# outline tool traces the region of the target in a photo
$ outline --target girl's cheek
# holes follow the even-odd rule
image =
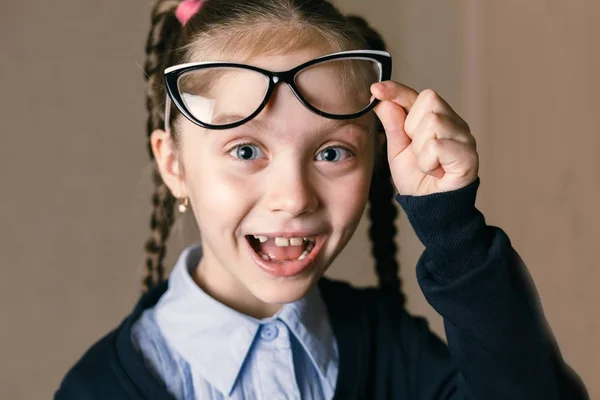
[[[230,207],[240,200],[242,194],[248,191],[249,185],[248,179],[244,179],[245,174],[241,174],[234,169],[228,168],[228,164],[223,162],[222,157],[217,157],[204,146],[198,146],[196,152],[189,151],[184,153],[184,157],[185,177],[186,185],[193,195],[197,208],[214,210],[220,208]]]
[[[204,194],[200,194],[200,199],[204,199],[213,206],[222,207],[239,208],[250,199],[254,196],[254,192],[257,186],[254,177],[220,169],[213,170],[208,173],[201,174],[201,181],[200,185]]]
[[[358,214],[360,219],[361,215],[368,198],[368,193],[370,182],[371,168],[364,167],[344,176],[340,176],[326,180],[321,185],[323,191],[329,194],[327,195],[330,209],[343,212],[345,218],[351,218]]]

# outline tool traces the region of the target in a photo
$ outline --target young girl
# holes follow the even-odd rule
[[[391,80],[391,60],[379,35],[358,17],[345,17],[325,0],[157,0],[147,47],[149,148],[156,167],[152,237],[147,243],[147,292],[122,324],[92,347],[68,374],[55,395],[56,399],[538,399],[585,399],[584,387],[563,362],[545,322],[524,265],[501,229],[489,226],[474,205],[478,185],[478,154],[468,126],[434,90],[418,92]],[[397,198],[426,249],[416,267],[420,285],[430,304],[444,317],[448,347],[428,330],[425,320],[410,316],[404,311],[393,239],[395,234],[392,180],[399,193]],[[323,278],[323,273],[349,241],[367,205],[370,201],[371,235],[380,289],[359,289]],[[174,219],[174,210],[194,212],[203,243],[183,251],[167,282],[163,282],[165,244]]]

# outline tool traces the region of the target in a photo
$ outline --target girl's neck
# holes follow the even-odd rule
[[[232,309],[249,316],[258,319],[262,319],[271,317],[277,313],[282,306],[279,304],[271,304],[265,303],[258,299],[243,285],[233,276],[229,272],[219,268],[207,268],[207,258],[203,257],[195,271],[192,277],[195,283],[206,293],[219,302]]]

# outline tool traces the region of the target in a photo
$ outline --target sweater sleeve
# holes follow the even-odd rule
[[[588,398],[582,383],[563,361],[558,348],[543,315],[535,288],[523,262],[511,245],[509,238],[501,229],[487,225],[483,216],[475,207],[476,194],[480,179],[460,190],[424,196],[396,196],[425,249],[417,265],[418,282],[427,300],[443,318],[450,354],[458,371],[453,381],[456,386],[448,398],[505,399],[575,400]],[[423,374],[437,369],[436,358],[428,358],[417,365]],[[447,379],[439,384],[449,384]]]

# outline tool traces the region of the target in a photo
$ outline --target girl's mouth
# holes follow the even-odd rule
[[[249,235],[245,236],[251,256],[257,265],[264,271],[272,275],[279,276],[292,276],[300,273],[309,267],[316,258],[324,244],[325,240],[324,236],[290,237],[277,237],[257,235]]]

